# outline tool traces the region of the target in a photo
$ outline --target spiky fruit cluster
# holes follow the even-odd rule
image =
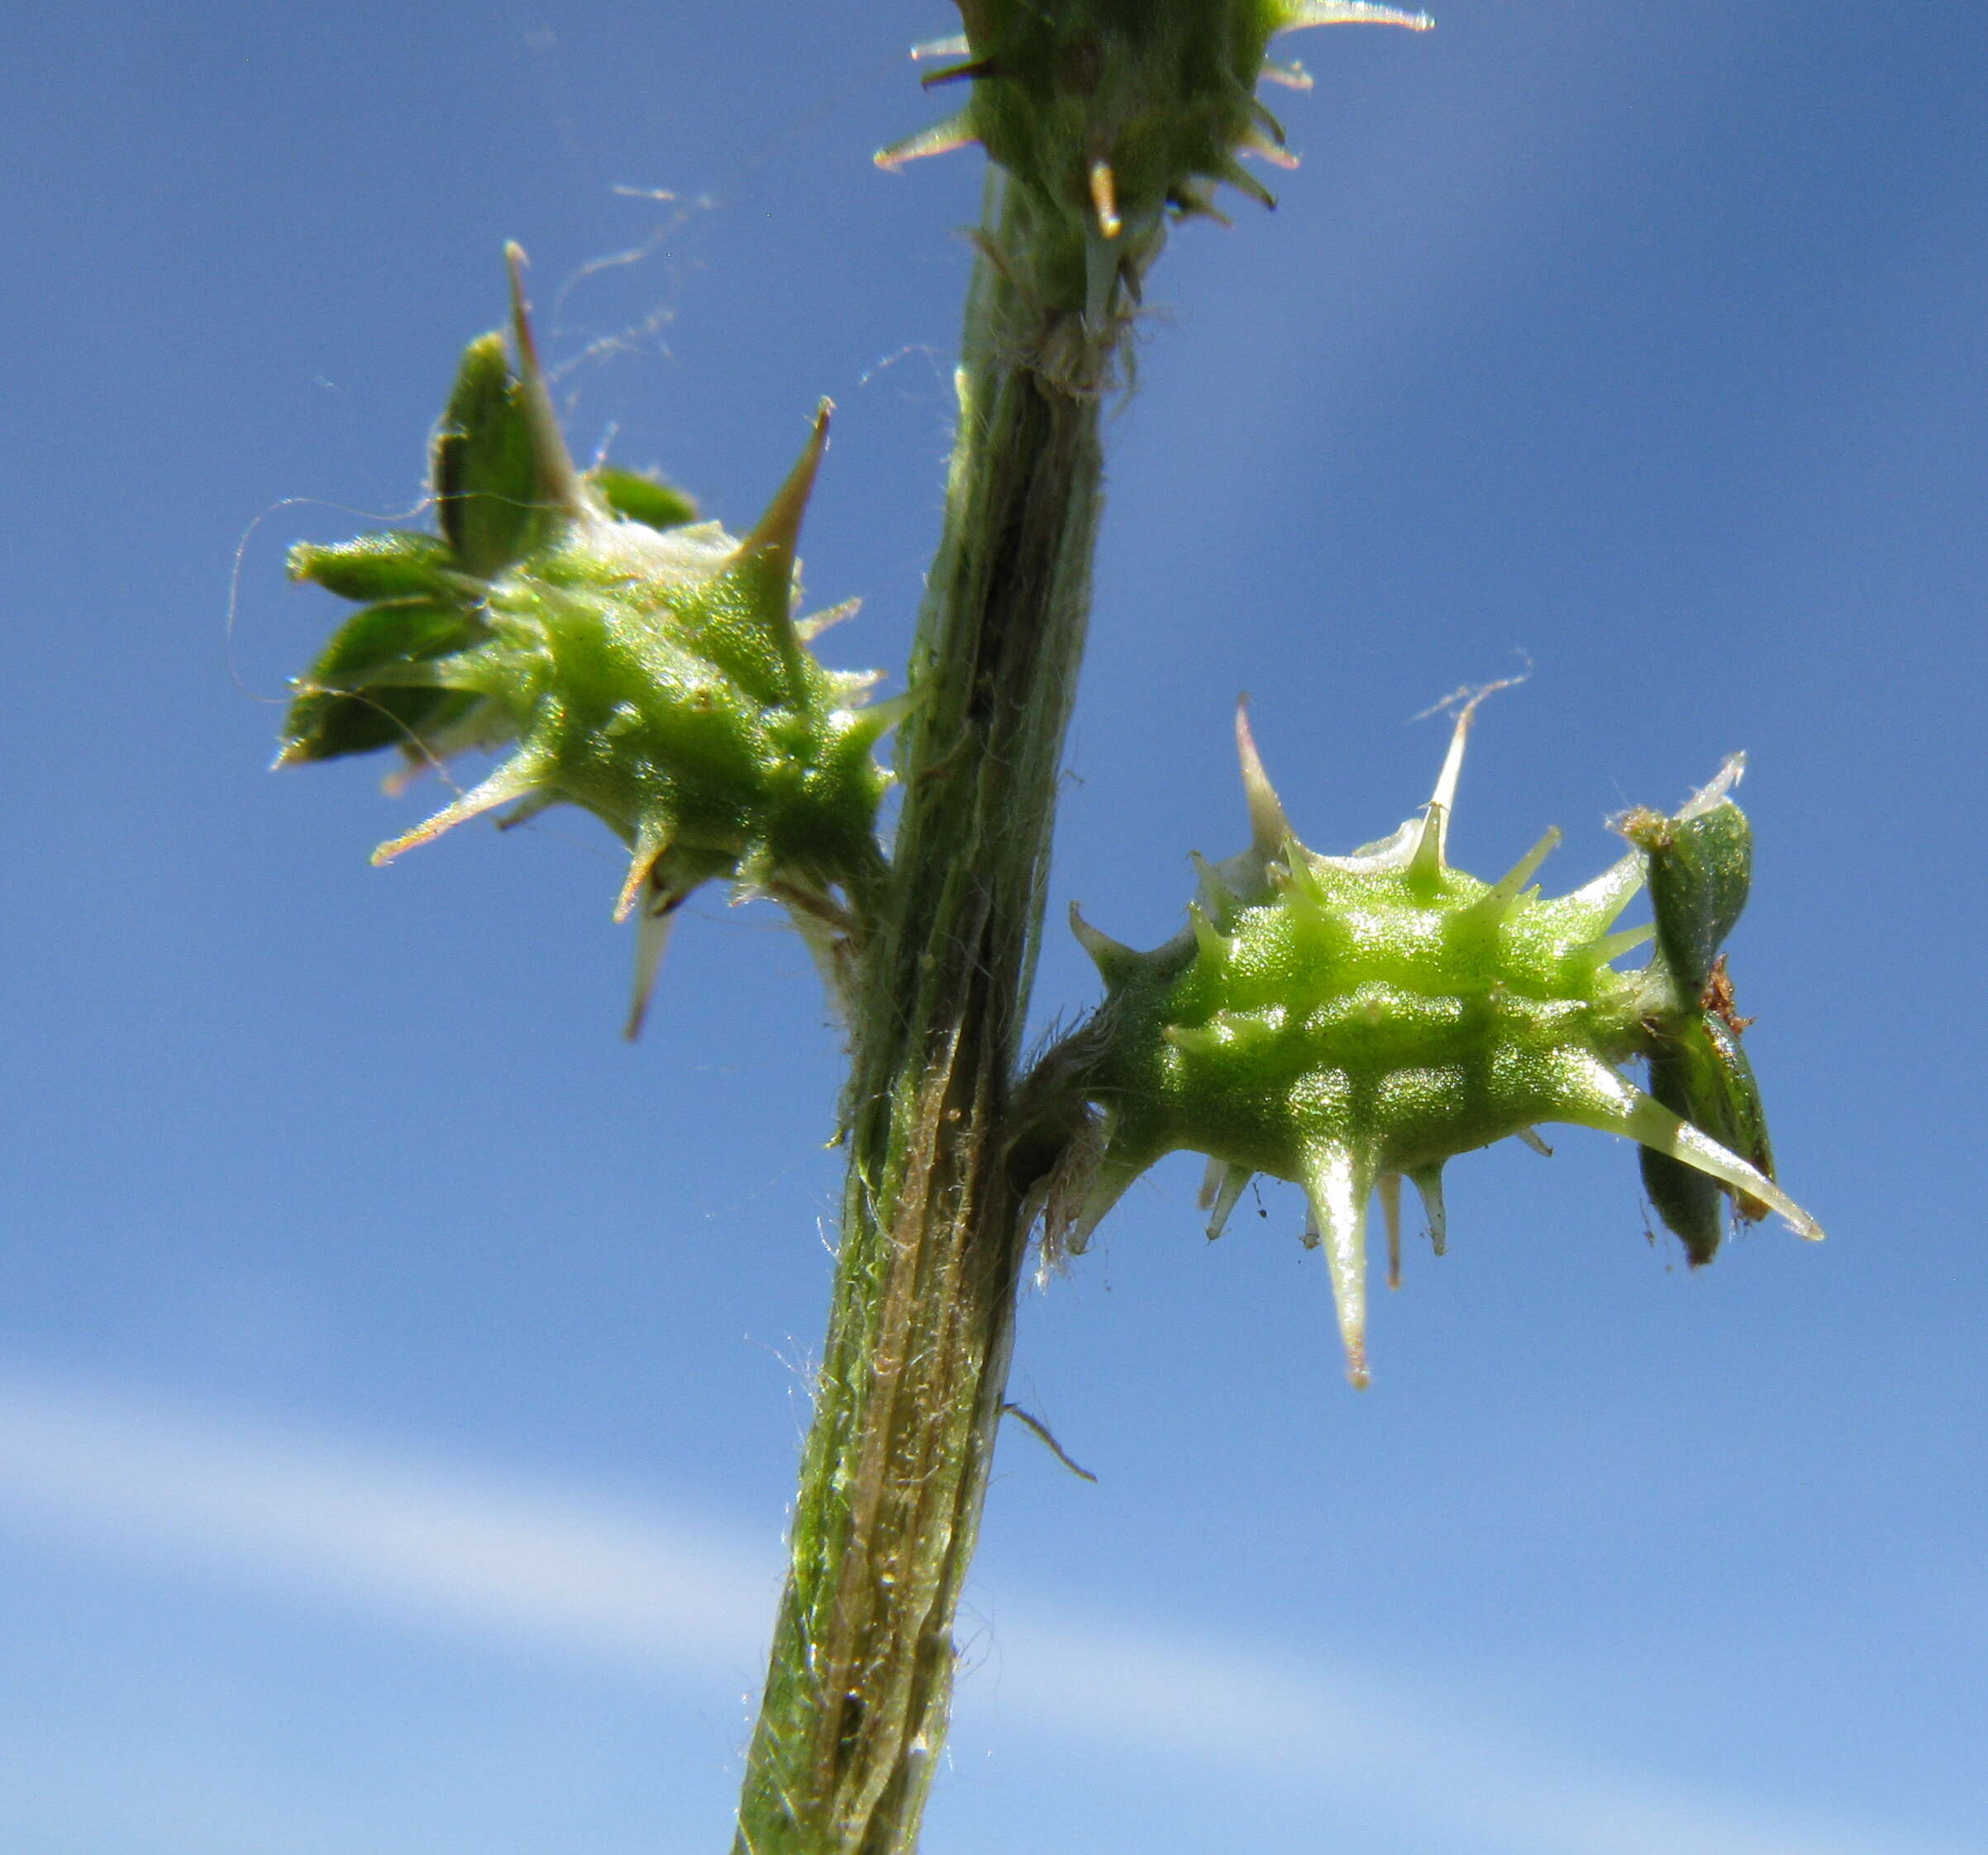
[[[507,823],[565,802],[603,818],[632,851],[616,917],[640,912],[636,994],[629,1032],[637,1028],[672,914],[696,887],[715,879],[784,901],[833,979],[852,922],[849,896],[881,868],[874,821],[887,780],[872,751],[899,705],[863,706],[875,675],[827,670],[806,646],[839,612],[797,622],[795,544],[827,436],[825,403],[799,464],[750,535],[737,539],[660,481],[604,467],[581,474],[564,446],[534,348],[512,250],[513,364],[501,335],[485,336],[466,350],[431,460],[441,535],[398,532],[293,551],[290,573],[364,603],[295,687],[279,765],[398,746],[412,773],[469,747],[511,747],[493,773],[374,856],[382,863],[474,816],[510,804]]]
[[[1065,1192],[1061,1239],[1077,1249],[1131,1181],[1166,1152],[1199,1150],[1212,1161],[1204,1197],[1214,1237],[1256,1172],[1301,1184],[1311,1204],[1308,1237],[1326,1249],[1352,1381],[1365,1384],[1366,1209],[1378,1188],[1398,1271],[1399,1180],[1418,1186],[1438,1254],[1446,1237],[1441,1169],[1450,1156],[1561,1121],[1637,1140],[1655,1164],[1651,1197],[1701,1261],[1716,1249],[1722,1194],[1749,1218],[1776,1209],[1806,1237],[1821,1232],[1774,1182],[1750,1074],[1705,1057],[1706,1048],[1738,1050],[1718,950],[1745,899],[1745,821],[1727,794],[1738,761],[1674,819],[1638,813],[1624,825],[1636,847],[1614,867],[1571,895],[1547,899],[1530,882],[1560,835],[1552,831],[1499,881],[1488,885],[1449,866],[1444,848],[1471,711],[1465,709],[1430,804],[1389,837],[1343,857],[1312,852],[1293,835],[1238,710],[1238,742],[1253,832],[1250,849],[1203,874],[1187,931],[1151,954],[1132,951],[1072,916],[1108,988],[1077,1071],[1082,1095],[1100,1113],[1080,1193]],[[1614,928],[1648,873],[1657,908],[1656,951],[1646,968],[1623,973],[1613,962],[1653,932]],[[1633,1086],[1619,1066],[1638,1055],[1652,1062],[1653,1093]],[[1738,1123],[1758,1133],[1730,1150]]]
[[[919,50],[953,61],[925,78],[927,86],[970,80],[970,98],[958,114],[880,151],[876,160],[887,167],[979,141],[1037,206],[1041,226],[1059,229],[1061,263],[1094,323],[1108,313],[1121,282],[1137,295],[1139,277],[1163,241],[1166,217],[1216,213],[1212,193],[1223,182],[1271,206],[1274,197],[1237,160],[1246,154],[1294,166],[1281,124],[1255,94],[1260,76],[1300,88],[1310,83],[1301,67],[1266,63],[1271,39],[1281,32],[1335,23],[1383,23],[1426,30],[1428,16],[1360,0],[1093,0],[1047,7],[1033,0],[959,0],[965,34]],[[1072,300],[1067,282],[1056,300]]]

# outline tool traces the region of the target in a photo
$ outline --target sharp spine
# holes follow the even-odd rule
[[[873,159],[877,166],[891,172],[913,161],[949,153],[976,143],[980,138],[964,112],[926,128],[878,150]]]
[[[1423,1203],[1433,1252],[1438,1258],[1447,1253],[1447,1214],[1440,1164],[1411,1169],[1408,1175],[1416,1187]]]
[[[370,859],[376,866],[392,861],[409,849],[430,842],[467,820],[529,794],[541,784],[540,770],[533,761],[521,754],[498,768],[483,782],[411,831],[377,847]]]
[[[1091,160],[1088,170],[1089,191],[1099,231],[1107,241],[1117,241],[1123,227],[1118,212],[1115,176],[1109,161],[1100,158]]]

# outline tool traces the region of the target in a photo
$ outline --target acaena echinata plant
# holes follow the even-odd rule
[[[751,533],[732,536],[661,480],[571,460],[537,363],[514,252],[511,327],[468,348],[430,460],[436,527],[293,551],[291,571],[359,604],[295,689],[281,761],[395,750],[406,780],[465,750],[498,750],[494,771],[377,854],[383,860],[487,812],[504,822],[562,803],[593,811],[628,851],[616,911],[638,922],[635,1029],[675,911],[706,882],[777,903],[813,951],[847,1034],[851,1068],[840,1122],[848,1163],[830,1318],[792,1521],[790,1562],[738,1814],[734,1855],[909,1855],[945,1732],[956,1653],[951,1633],[1004,1406],[1016,1296],[1032,1231],[1049,1260],[1079,1250],[1132,1179],[1172,1150],[1206,1154],[1211,1236],[1257,1172],[1299,1182],[1328,1266],[1352,1376],[1363,1384],[1366,1207],[1378,1194],[1395,1250],[1403,1179],[1418,1188],[1438,1250],[1445,1237],[1440,1168],[1455,1155],[1561,1120],[1619,1133],[1640,1144],[1648,1197],[1696,1263],[1711,1260],[1728,1219],[1779,1213],[1805,1236],[1820,1233],[1778,1186],[1723,954],[1750,883],[1749,827],[1730,796],[1738,761],[1675,815],[1638,810],[1617,821],[1628,853],[1581,889],[1548,899],[1531,881],[1556,832],[1489,884],[1452,867],[1446,842],[1473,704],[1465,707],[1432,800],[1392,835],[1345,855],[1320,855],[1296,837],[1237,713],[1250,845],[1203,874],[1185,931],[1142,955],[1075,921],[1105,981],[1104,1002],[1024,1072],[1021,1051],[1062,749],[1081,659],[1102,493],[1100,428],[1149,269],[1181,221],[1222,217],[1218,188],[1269,201],[1239,157],[1291,161],[1258,79],[1305,87],[1303,69],[1269,61],[1272,39],[1302,26],[1430,21],[1365,0],[959,0],[964,33],[925,47],[927,87],[965,86],[962,107],[880,153],[884,167],[976,143],[993,163],[956,375],[960,417],[941,535],[901,695],[872,703],[873,675],[827,668],[813,647],[839,608],[800,617],[796,544],[827,436],[827,410]],[[1653,927],[1614,925],[1647,885]]]

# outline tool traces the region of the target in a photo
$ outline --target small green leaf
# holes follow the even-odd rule
[[[1695,1007],[1709,980],[1717,956],[1743,910],[1750,888],[1752,835],[1746,817],[1732,800],[1723,796],[1704,809],[1667,818],[1647,810],[1633,813],[1622,824],[1623,833],[1645,851],[1658,951],[1676,982],[1680,1004]]]
[[[588,473],[585,480],[617,516],[660,530],[696,522],[699,513],[696,503],[688,495],[654,474],[602,465]]]
[[[1714,1111],[1714,1121],[1700,1123],[1771,1180],[1776,1175],[1761,1092],[1739,1033],[1716,1015],[1707,1014],[1703,1028],[1714,1054],[1714,1070],[1719,1089],[1719,1107]],[[1742,1193],[1736,1200],[1741,1215],[1751,1222],[1765,1218],[1768,1207]]]
[[[1650,1094],[1753,1166],[1769,1180],[1775,1177],[1773,1159],[1760,1091],[1738,1033],[1716,1014],[1695,1014],[1676,1035],[1666,1037],[1649,1057]],[[1744,1219],[1757,1222],[1769,1209],[1761,1199],[1719,1183],[1667,1156],[1645,1148],[1640,1156],[1645,1188],[1661,1217],[1683,1242],[1693,1267],[1712,1261],[1723,1239],[1729,1198]]]
[[[464,609],[432,601],[410,599],[374,604],[357,613],[342,627],[308,673],[297,680],[298,694],[286,715],[280,759],[284,764],[325,760],[397,746],[410,746],[460,720],[480,699],[474,694],[441,687],[404,686],[389,680],[394,671],[451,654],[476,641],[482,627]]]
[[[1639,1158],[1645,1190],[1662,1221],[1681,1240],[1693,1268],[1711,1263],[1721,1246],[1726,1223],[1726,1196],[1721,1186],[1701,1171],[1647,1147],[1640,1149]],[[1685,1044],[1669,1042],[1649,1057],[1648,1091],[1661,1104],[1687,1120],[1696,1120],[1692,1083],[1694,1064]]]
[[[484,579],[493,577],[530,550],[541,498],[533,431],[500,333],[492,332],[471,343],[465,353],[432,455],[431,474],[443,532],[463,570]]]
[[[300,543],[289,552],[288,568],[292,580],[314,582],[342,598],[362,603],[433,594],[447,589],[446,576],[454,560],[450,546],[438,537],[414,531],[387,531],[363,535],[349,542],[328,546]]]
[[[299,697],[290,711],[280,764],[322,761],[396,746],[417,752],[466,718],[482,699],[472,694],[442,689],[385,688],[360,694],[308,694]]]

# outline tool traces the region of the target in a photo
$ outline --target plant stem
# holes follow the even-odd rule
[[[1025,194],[996,180],[968,305],[959,386],[961,415],[942,536],[910,665],[916,706],[899,748],[903,804],[882,918],[859,974],[847,1118],[849,1166],[830,1326],[792,1528],[791,1564],[741,1800],[734,1855],[904,1855],[915,1848],[924,1797],[945,1732],[955,1654],[951,1628],[977,1532],[1004,1398],[1032,1184],[1009,1162],[1010,1105],[1040,926],[1061,756],[1085,638],[1094,546],[1102,498],[1099,414],[1122,323],[1093,327],[1037,256],[1047,248]]]

